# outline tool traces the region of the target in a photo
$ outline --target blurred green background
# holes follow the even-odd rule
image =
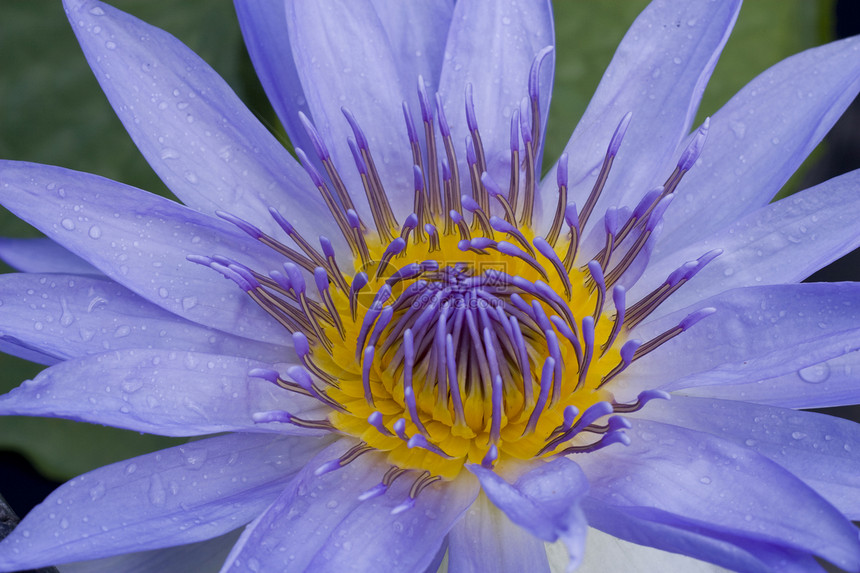
[[[106,176],[156,193],[169,194],[136,150],[100,91],[78,47],[59,1],[1,0],[0,5],[0,54],[4,55],[0,75],[0,157],[59,165]],[[647,2],[643,0],[568,0],[556,2],[557,66],[546,157],[556,157],[576,124],[625,30]],[[745,6],[704,98],[700,116],[711,114],[756,74],[787,56],[832,39],[831,0],[751,0]],[[211,64],[265,123],[280,132],[278,122],[254,76],[229,0],[113,0],[112,4],[175,34]],[[173,444],[173,440],[60,420],[0,417],[0,449],[20,453],[51,479],[63,480],[98,466]],[[7,391],[40,371],[37,366],[0,354],[0,392]],[[0,235],[35,236],[35,232],[0,208]],[[14,505],[15,492],[3,491]],[[0,273],[11,269],[0,266]]]

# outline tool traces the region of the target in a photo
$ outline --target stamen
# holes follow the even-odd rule
[[[353,132],[362,157],[368,169],[369,178],[385,222],[389,228],[396,228],[398,224],[392,210],[377,170],[369,148],[368,142],[363,132],[351,112],[346,108],[342,106],[341,110],[350,125]]]
[[[339,174],[332,161],[327,148],[323,140],[316,129],[304,113],[300,111],[299,116],[301,122],[311,140],[316,152],[324,167],[334,187],[341,204],[345,210],[355,210],[355,207],[349,194]]]
[[[426,196],[424,179],[421,167],[417,164],[413,166],[414,198],[414,213],[417,217],[416,226],[416,243],[424,241],[423,231],[425,223]]]
[[[308,340],[304,333],[297,331],[292,334],[292,338],[295,350],[298,355],[300,360],[305,367],[325,383],[331,386],[338,387],[338,382],[336,378],[321,368],[314,362],[310,358],[310,348]]]
[[[583,359],[580,366],[578,380],[576,390],[580,390],[583,387],[593,355],[594,345],[594,319],[590,316],[585,316],[582,320]]]
[[[361,150],[353,139],[349,138],[348,143],[351,152],[355,163],[360,175],[375,226],[380,237],[384,241],[390,241],[392,237],[391,228],[388,221],[381,203],[382,198],[380,188],[374,185],[368,166]],[[357,225],[350,225],[355,228]]]
[[[477,168],[477,174],[485,173],[487,166],[485,158],[483,145],[479,134],[473,97],[473,85],[468,81],[465,90],[465,107],[467,124],[471,137],[471,142],[476,159],[475,163]],[[488,202],[486,205],[482,204],[485,209],[489,208]]]
[[[620,285],[616,285],[613,289],[612,293],[614,306],[616,310],[612,329],[606,341],[601,347],[601,358],[605,353],[614,343],[619,333],[624,322],[626,299],[626,291],[624,287]]]
[[[570,240],[568,248],[564,260],[564,266],[569,273],[573,267],[577,252],[580,236],[580,224],[575,203],[571,203],[565,209],[565,221],[569,228]]]
[[[621,362],[617,365],[605,376],[601,380],[597,387],[599,389],[610,381],[629,366],[635,358],[635,354],[642,344],[640,340],[628,340],[621,348],[620,351]]]
[[[636,360],[644,356],[663,344],[689,328],[702,319],[716,312],[716,309],[712,307],[707,307],[692,313],[686,317],[676,326],[664,332],[643,344],[637,349],[632,360]]]
[[[319,192],[339,227],[342,233],[354,251],[355,245],[351,239],[352,235],[349,231],[349,227],[339,207],[318,171],[310,161],[304,152],[301,148],[296,147],[295,152],[302,166],[308,174]]]
[[[592,317],[596,324],[603,311],[603,307],[606,295],[606,286],[601,265],[596,261],[593,260],[588,263],[587,267],[597,289],[598,296],[595,304],[595,308],[593,312]]]
[[[572,293],[572,286],[569,279],[569,276],[562,262],[549,242],[540,237],[535,237],[533,241],[534,245],[543,256],[549,260],[562,282],[564,287],[565,296],[570,302]]]
[[[362,455],[375,449],[363,442],[361,442],[350,449],[336,460],[332,460],[321,465],[314,471],[314,475],[319,476],[341,468],[355,460]]]
[[[546,236],[547,243],[554,247],[558,239],[564,219],[565,209],[567,205],[568,164],[568,157],[567,153],[563,153],[560,157],[557,168],[557,181],[559,197],[556,210],[552,224]]]
[[[525,178],[524,201],[519,225],[531,228],[533,214],[535,194],[535,149],[529,125],[528,117],[527,113],[521,110],[519,115],[520,119],[520,129],[522,136],[526,153],[525,170]],[[527,98],[523,103],[527,106]]]
[[[344,293],[348,292],[349,287],[344,277],[337,264],[334,249],[330,240],[324,236],[320,236],[319,239],[323,253],[326,259],[327,265],[335,284],[339,290]]]
[[[528,420],[527,425],[522,436],[527,436],[533,433],[546,404],[552,384],[552,380],[555,367],[555,361],[552,357],[547,357],[543,364],[540,381],[540,392],[536,403]]]
[[[386,436],[395,436],[383,425],[383,416],[379,411],[374,411],[367,419],[368,423],[382,434]]]
[[[284,380],[280,377],[279,373],[273,370],[256,368],[249,371],[248,375],[253,378],[259,378],[272,383],[282,388],[305,396],[314,397],[313,393],[303,388],[297,384]]]
[[[481,182],[489,195],[497,199],[497,200],[501,205],[505,213],[505,218],[508,224],[512,227],[514,227],[516,223],[516,217],[512,207],[504,196],[500,188],[486,171],[481,174]]]
[[[350,310],[353,322],[356,320],[357,306],[357,299],[359,292],[368,284],[368,278],[367,274],[359,271],[353,279],[350,289],[349,295],[350,305]]]
[[[319,293],[330,315],[333,319],[341,339],[345,337],[343,324],[340,315],[335,306],[328,288],[329,282],[329,277],[325,268],[321,267],[317,267],[314,271],[315,282]]]
[[[447,159],[442,158],[443,176],[446,189],[444,209],[450,210],[461,211],[462,209],[459,201],[460,193],[460,185],[459,168],[452,136],[448,124],[441,98],[438,93],[436,96],[436,105],[439,122],[440,132],[442,136]],[[445,233],[450,233],[453,221],[446,219]]]
[[[643,408],[645,404],[655,399],[671,400],[671,395],[663,390],[652,389],[640,392],[636,401],[632,404],[613,404],[613,408],[615,412],[628,413],[637,411]]]
[[[252,420],[256,423],[267,423],[272,422],[293,424],[298,427],[315,430],[322,430],[331,431],[335,430],[334,426],[327,420],[306,420],[293,415],[285,411],[265,411],[252,414]]]
[[[473,198],[466,195],[462,195],[461,198],[463,208],[472,213],[479,224],[483,234],[487,238],[491,240],[494,238],[493,230],[488,218],[486,212]]]
[[[442,205],[441,192],[439,186],[438,170],[437,163],[438,163],[435,138],[434,122],[431,103],[427,94],[426,87],[423,77],[419,75],[418,82],[418,94],[425,134],[425,150],[427,154],[427,171],[429,207],[431,216],[439,216],[442,212]]]
[[[632,116],[632,112],[628,112],[619,123],[615,131],[609,145],[597,178],[590,194],[584,205],[579,217],[582,227],[585,227],[592,212],[595,207],[604,187],[613,163],[622,142]]]
[[[540,72],[543,61],[553,50],[553,46],[547,46],[540,50],[533,60],[529,73],[528,90],[531,106],[532,139],[535,150],[535,156],[537,157],[537,150],[540,146],[541,136],[540,130],[541,126],[540,99]]]
[[[516,213],[520,178],[519,153],[519,113],[518,109],[514,109],[511,118],[510,139],[511,161],[509,189],[509,202]],[[510,222],[514,224],[515,220]]]

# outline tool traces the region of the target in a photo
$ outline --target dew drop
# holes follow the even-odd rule
[[[105,47],[110,50],[114,50],[115,49],[117,45],[115,42],[111,41],[106,41],[105,43]]]
[[[96,16],[100,16],[104,15],[104,12],[102,8],[97,6],[98,7],[94,7],[89,10],[89,13]]]
[[[151,476],[148,494],[149,501],[154,505],[159,506],[164,504],[166,500],[166,493],[161,476],[156,473]]]
[[[826,362],[817,364],[798,370],[797,374],[804,382],[816,384],[824,382],[829,378],[830,372],[830,368]]]
[[[66,218],[61,221],[61,226],[65,229],[70,231],[75,229],[75,224],[71,219],[67,218]]]
[[[89,494],[92,501],[95,501],[99,499],[104,496],[106,489],[103,483],[100,482],[89,490]]]
[[[699,479],[700,483],[707,485],[711,484],[712,481],[710,477],[706,476],[704,476]]]
[[[94,225],[90,227],[88,234],[90,238],[96,240],[100,238],[102,234],[102,232],[99,226],[95,225]]]
[[[175,149],[168,147],[166,147],[161,150],[160,155],[161,159],[176,159],[180,157],[180,153]]]

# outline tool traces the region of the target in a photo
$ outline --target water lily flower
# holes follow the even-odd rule
[[[69,571],[434,571],[445,558],[450,571],[548,571],[547,549],[563,549],[565,566],[603,569],[620,540],[738,571],[822,571],[819,560],[860,572],[860,462],[860,431],[855,423],[798,409],[860,403],[860,284],[799,284],[801,279],[860,244],[860,171],[849,173],[775,203],[769,202],[860,90],[860,39],[844,40],[799,53],[761,74],[702,125],[692,125],[702,93],[737,16],[741,1],[656,0],[635,20],[559,160],[540,178],[553,69],[553,26],[550,2],[477,1],[408,3],[235,1],[242,31],[260,77],[297,151],[295,160],[209,67],[173,37],[96,0],[63,0],[72,26],[103,91],[145,157],[183,205],[91,174],[20,162],[0,162],[0,203],[48,237],[3,242],[2,255],[22,272],[0,276],[0,342],[3,350],[50,366],[0,400],[2,414],[61,417],[170,436],[211,436],[88,472],[54,491],[0,545],[0,572],[74,562]]]

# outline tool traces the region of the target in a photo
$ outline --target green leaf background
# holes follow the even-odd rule
[[[53,164],[98,174],[164,195],[170,194],[141,157],[113,113],[86,64],[59,1],[3,0],[0,4],[0,152],[2,158]],[[630,23],[647,3],[642,0],[559,0],[555,2],[557,45],[556,82],[547,137],[548,159],[557,156],[586,106],[617,45]],[[832,0],[748,0],[703,100],[699,120],[715,111],[749,80],[782,58],[830,40]],[[115,0],[110,3],[178,36],[216,69],[264,122],[282,135],[276,117],[264,97],[245,52],[231,3],[227,0]],[[176,440],[62,420],[15,417],[0,418],[0,448],[23,453],[46,475],[60,481],[105,464],[171,445]],[[5,392],[39,372],[38,366],[0,354],[0,392]],[[0,236],[37,236],[33,230],[0,208]],[[11,271],[0,263],[0,272]]]

